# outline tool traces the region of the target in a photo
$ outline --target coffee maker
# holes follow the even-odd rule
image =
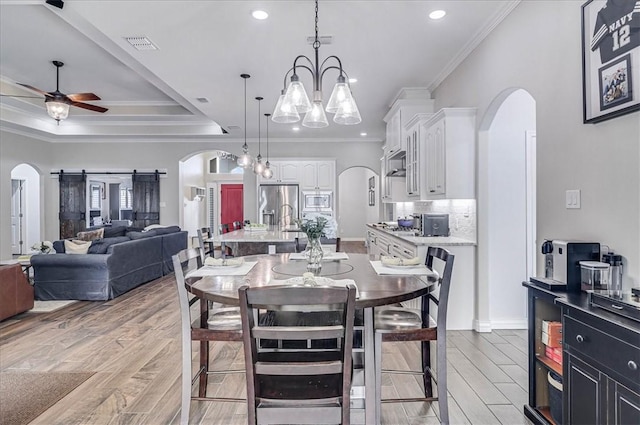
[[[562,241],[552,240],[552,256],[553,260],[552,269],[553,267],[552,276],[553,280],[565,283],[567,292],[581,292],[581,276],[580,261],[600,261],[600,244],[593,242],[567,241]]]

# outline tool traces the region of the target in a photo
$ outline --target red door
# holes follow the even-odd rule
[[[243,184],[221,184],[221,200],[220,204],[221,210],[221,224],[229,224],[229,231],[233,230],[233,225],[231,224],[235,221],[243,222]]]

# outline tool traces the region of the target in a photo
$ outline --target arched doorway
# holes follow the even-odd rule
[[[42,240],[41,233],[42,225],[40,211],[41,213],[40,174],[36,169],[28,164],[19,164],[12,169],[11,174],[11,251],[13,255],[19,255],[28,253],[32,245]]]
[[[490,331],[494,329],[526,329],[526,292],[520,283],[535,273],[535,155],[535,131],[536,125],[535,100],[526,90],[513,88],[504,91],[491,103],[481,123],[479,133],[478,168],[478,314],[476,329],[480,331]]]
[[[378,206],[379,192],[378,175],[370,169],[366,167],[355,166],[347,169],[340,173],[338,177],[338,201],[337,210],[338,214],[337,219],[341,239],[347,241],[356,241],[365,240],[366,234],[365,223],[376,223],[379,219],[379,204]],[[370,179],[373,179],[373,188],[370,189]],[[373,198],[370,198],[370,190],[373,190]]]

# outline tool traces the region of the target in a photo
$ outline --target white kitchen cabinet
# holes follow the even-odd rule
[[[408,200],[406,194],[405,185],[406,173],[405,158],[404,151],[402,156],[386,154],[383,159],[384,163],[384,173],[382,178],[384,182],[383,202],[403,202]],[[401,174],[392,174],[392,170],[402,170]]]
[[[406,195],[409,200],[415,200],[426,199],[427,195],[425,177],[426,172],[425,168],[424,151],[425,149],[424,132],[421,124],[428,120],[434,114],[416,114],[407,124],[405,131],[405,136],[407,141],[406,160]]]
[[[390,110],[383,119],[387,123],[386,132],[386,149],[388,157],[392,157],[406,151],[405,127],[415,114],[420,113],[433,112],[433,100],[426,98],[428,95],[426,91],[417,90],[413,95],[425,96],[425,98],[403,98],[395,100]],[[404,89],[408,92],[410,90]]]
[[[335,161],[324,160],[326,161],[303,161],[300,166],[301,171],[300,178],[301,190],[334,190],[335,182]]]
[[[419,189],[419,199],[475,199],[475,158],[476,150],[475,133],[475,108],[444,108],[427,120],[420,123],[418,131],[419,135],[418,139],[419,149],[424,148],[424,153],[420,151],[420,171],[423,175],[418,180],[419,184],[426,186]]]
[[[284,161],[276,160],[274,161],[270,161],[270,167],[273,171],[273,175],[271,179],[265,179],[261,176],[258,176],[258,180],[259,184],[268,183],[289,183],[294,184],[299,182],[300,178],[299,162],[295,161]]]

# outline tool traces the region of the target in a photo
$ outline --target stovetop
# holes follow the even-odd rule
[[[390,232],[390,233],[395,234],[399,236],[419,236],[420,233],[418,229],[414,229],[413,227],[405,226],[399,226],[395,223],[392,224],[388,223],[380,222],[378,223],[372,224],[373,227]]]

